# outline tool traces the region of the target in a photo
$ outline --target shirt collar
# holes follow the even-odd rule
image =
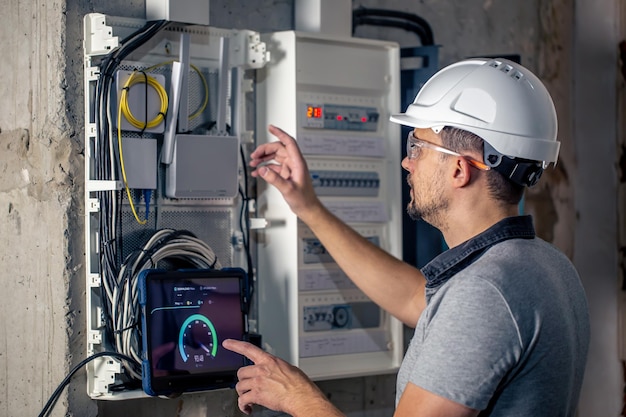
[[[486,250],[497,243],[514,238],[531,239],[535,237],[535,232],[531,215],[525,215],[505,218],[478,235],[455,247],[446,251],[439,255],[426,265],[421,270],[427,280],[426,287],[431,289],[439,287],[454,275],[471,264]]]

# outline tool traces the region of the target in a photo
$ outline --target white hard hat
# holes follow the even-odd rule
[[[389,120],[404,125],[421,128],[431,128],[437,132],[447,125],[475,133],[500,154],[512,158],[518,158],[535,161],[541,161],[544,168],[550,163],[557,160],[560,144],[556,139],[557,131],[557,117],[553,102],[546,88],[534,74],[522,66],[506,59],[487,59],[480,58],[464,60],[446,67],[436,73],[421,89],[405,113],[392,115]]]

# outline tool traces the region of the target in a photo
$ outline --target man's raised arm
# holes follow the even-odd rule
[[[339,266],[355,284],[375,302],[384,309],[407,325],[414,327],[421,312],[425,306],[424,291],[424,278],[419,270],[394,257],[370,242],[334,215],[324,206],[315,193],[308,168],[296,142],[293,138],[278,127],[269,126],[269,132],[279,140],[260,145],[251,155],[250,165],[255,168],[252,175],[263,179],[278,189],[291,209],[314,233]]]

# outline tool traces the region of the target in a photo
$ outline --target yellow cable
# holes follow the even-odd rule
[[[194,119],[204,112],[207,106],[209,97],[209,89],[208,84],[200,69],[196,66],[194,64],[190,64],[190,66],[197,74],[199,76],[204,88],[204,97],[203,102],[199,108],[192,114],[187,118],[190,120]],[[145,72],[149,72],[158,67],[171,64],[173,60],[168,61],[153,65],[153,66],[146,68]]]
[[[162,85],[153,77],[148,75],[145,77],[137,77],[137,71],[133,71],[126,82],[121,92],[120,103],[118,111],[118,138],[118,144],[123,182],[129,203],[134,217],[137,222],[142,225],[146,224],[148,219],[141,220],[138,215],[128,185],[123,156],[122,141],[121,118],[123,114],[130,124],[139,129],[143,129],[156,127],[165,120],[165,115],[168,108],[168,97],[166,92]],[[142,122],[135,118],[129,107],[128,100],[128,92],[133,85],[142,82],[146,83],[146,80],[148,85],[155,89],[160,98],[161,104],[160,110],[156,117],[146,123],[146,121]],[[192,119],[200,115],[205,110],[208,103],[208,83],[197,66],[190,64],[192,68],[199,76],[203,84],[205,94],[203,102],[199,109],[188,117]],[[167,64],[163,63],[147,68],[146,72],[159,66]]]
[[[203,102],[199,109],[191,115],[189,117],[190,120],[200,115],[205,110],[208,103],[209,91],[207,82],[205,78],[202,74],[199,68],[192,64],[190,64],[191,68],[197,73],[201,80],[203,84],[205,94]]]
[[[161,84],[153,77],[149,75],[142,77],[137,77],[138,71],[133,71],[127,80],[121,92],[120,103],[121,112],[132,126],[138,129],[149,129],[157,126],[163,122],[168,108],[168,97],[167,93]],[[134,117],[130,109],[128,101],[128,93],[131,87],[138,83],[146,83],[146,87],[151,86],[158,94],[161,103],[159,112],[151,121],[141,121]]]
[[[123,181],[132,212],[136,221],[141,225],[145,225],[147,222],[147,213],[146,215],[146,219],[140,220],[135,208],[132,196],[129,189],[125,170],[125,166],[123,157],[122,142],[122,138],[121,123],[118,123],[118,144],[120,160],[120,164],[121,168]],[[122,104],[120,100],[120,104],[118,112],[118,120],[120,120],[122,113]]]

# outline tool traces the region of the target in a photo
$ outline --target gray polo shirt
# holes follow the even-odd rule
[[[409,382],[429,391],[474,409],[481,410],[480,416],[524,416],[541,417],[574,416],[579,398],[589,341],[589,322],[586,298],[578,274],[569,260],[553,246],[536,237],[530,215],[504,219],[483,233],[437,257],[422,270],[427,280],[426,290],[427,306],[420,318],[398,375],[397,388],[397,402]]]

